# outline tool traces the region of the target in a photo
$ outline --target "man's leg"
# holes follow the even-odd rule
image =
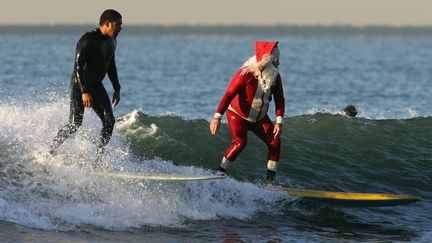
[[[230,146],[226,151],[219,167],[220,171],[226,172],[229,166],[246,146],[247,144],[247,121],[245,120],[235,113],[227,109],[226,115],[230,129],[232,138],[232,142]]]
[[[279,138],[275,139],[273,133],[274,125],[267,115],[264,119],[256,123],[251,130],[263,141],[264,141],[268,148],[268,153],[267,160],[268,158],[267,167],[267,181],[274,181],[277,170],[277,167],[280,156],[280,148],[281,144]]]
[[[112,106],[108,94],[102,84],[95,89],[93,96],[93,109],[101,120],[102,124],[102,128],[100,133],[98,145],[98,151],[97,151],[95,163],[100,165],[102,156],[104,152],[105,147],[110,140],[113,130],[115,122],[115,118],[113,114]]]
[[[55,155],[59,146],[71,135],[75,133],[81,125],[83,120],[84,109],[84,105],[82,101],[81,92],[78,86],[72,86],[71,95],[70,108],[70,112],[68,124],[59,130],[50,147],[49,153],[52,155]]]

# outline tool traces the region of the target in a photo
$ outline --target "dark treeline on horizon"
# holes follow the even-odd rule
[[[161,25],[123,25],[122,35],[157,34],[191,35],[195,34],[204,35],[312,35],[343,35],[380,36],[432,36],[432,26],[403,26],[399,27],[393,26],[360,26],[338,25],[332,26],[310,25],[278,25],[266,26],[244,25],[222,26],[212,25],[214,26],[194,25],[175,25],[171,26]],[[97,27],[96,25],[4,25],[0,25],[0,34],[75,34],[84,32]]]

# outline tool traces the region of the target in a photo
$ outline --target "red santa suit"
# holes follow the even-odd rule
[[[265,142],[268,148],[268,157],[267,170],[276,172],[280,154],[280,138],[274,138],[273,132],[274,126],[267,114],[270,102],[273,97],[275,103],[276,123],[283,124],[284,108],[285,103],[282,84],[281,77],[277,69],[272,63],[276,61],[279,57],[279,51],[277,47],[278,42],[256,42],[256,55],[249,59],[234,76],[220,102],[214,117],[220,119],[225,112],[232,136],[232,144],[226,151],[221,166],[222,169],[227,169],[230,162],[235,160],[239,153],[245,148],[247,141],[247,131],[253,131],[259,138]]]

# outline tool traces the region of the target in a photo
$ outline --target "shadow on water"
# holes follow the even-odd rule
[[[345,208],[326,206],[322,206],[312,203],[297,204],[285,211],[283,216],[277,219],[288,223],[283,226],[299,232],[304,232],[311,235],[316,235],[317,240],[326,239],[332,241],[396,241],[412,241],[419,237],[418,233],[411,229],[397,224],[397,219],[391,219],[384,215],[378,216],[372,214],[380,214],[380,209],[375,208],[371,209]]]
[[[287,203],[287,209],[279,214],[258,213],[253,218],[244,220],[234,219],[224,219],[216,221],[189,221],[188,227],[181,229],[176,229],[172,233],[181,239],[188,239],[188,237],[205,241],[215,242],[285,242],[290,241],[335,242],[376,242],[413,241],[422,237],[414,229],[397,223],[397,218],[391,219],[385,215],[389,212],[383,212],[378,209],[354,209],[338,208],[326,206],[321,206],[311,203],[296,203]],[[167,234],[166,230],[161,230]]]
[[[171,236],[177,242],[190,242],[190,239],[195,239],[200,242],[281,242],[294,241],[331,242],[383,242],[406,241],[414,241],[422,237],[414,229],[397,224],[397,219],[389,220],[389,218],[380,214],[379,210],[373,209],[365,209],[350,211],[350,209],[321,206],[310,203],[287,203],[287,209],[278,214],[258,213],[252,218],[243,220],[230,218],[212,221],[189,220],[185,228],[158,228],[147,227],[133,230],[134,234],[158,237],[163,237],[168,240]],[[377,213],[378,217],[370,216]]]

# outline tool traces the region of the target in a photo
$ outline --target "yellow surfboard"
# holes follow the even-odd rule
[[[281,189],[285,192],[292,196],[301,198],[301,200],[305,200],[314,202],[318,203],[322,203],[341,206],[354,207],[383,207],[390,206],[403,205],[413,203],[421,200],[421,198],[409,195],[387,194],[363,193],[343,192],[325,191],[311,190],[291,188],[282,187]]]
[[[226,176],[220,175],[193,175],[171,174],[148,174],[140,172],[120,171],[102,171],[98,172],[91,172],[92,175],[103,177],[109,177],[121,179],[143,180],[152,181],[189,181],[206,180],[210,180],[221,179],[226,178]]]

